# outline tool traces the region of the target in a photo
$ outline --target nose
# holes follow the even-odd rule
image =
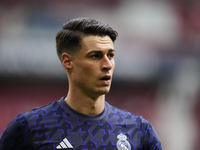
[[[114,67],[115,63],[113,58],[111,59],[108,58],[108,56],[105,56],[102,60],[102,65],[101,66],[102,70],[110,70]]]

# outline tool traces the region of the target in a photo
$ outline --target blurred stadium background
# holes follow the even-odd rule
[[[68,88],[67,77],[56,55],[55,40],[55,35],[61,28],[64,23],[75,17],[87,17],[94,18],[104,23],[107,23],[119,32],[119,36],[115,44],[116,54],[115,60],[116,64],[111,92],[106,96],[106,100],[110,103],[121,108],[142,116],[153,124],[161,140],[165,150],[200,150],[200,59],[200,2],[196,0],[117,0],[61,0],[57,1],[37,0],[32,1],[20,0],[1,0],[0,3],[0,136],[7,125],[17,114],[30,110],[35,107],[47,104],[55,100],[59,100],[62,96],[66,96]]]

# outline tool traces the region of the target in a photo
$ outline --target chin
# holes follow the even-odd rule
[[[101,90],[98,92],[102,94],[100,95],[103,95],[109,93],[110,89],[111,88],[106,88]]]

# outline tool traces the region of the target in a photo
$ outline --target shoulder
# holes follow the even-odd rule
[[[53,114],[59,107],[58,101],[54,101],[54,102],[48,104],[40,107],[37,107],[33,109],[30,111],[26,112],[22,114],[27,120],[29,124],[32,123],[33,123],[37,120],[43,120],[44,118],[48,118],[45,116]]]
[[[109,104],[106,104],[109,106],[110,110],[110,114],[121,117],[125,119],[134,119],[132,120],[136,121],[141,124],[142,123],[146,123],[147,121],[141,116],[139,116],[130,112],[126,110],[121,109],[117,107],[113,106]]]
[[[32,142],[32,135],[31,131],[34,127],[34,123],[42,121],[45,117],[45,116],[52,113],[52,110],[56,110],[56,109],[58,106],[58,102],[56,101],[47,105],[43,105],[45,106],[35,108],[30,111],[20,114],[16,117],[9,123],[4,131],[2,136],[0,140],[0,150],[3,149],[19,149],[21,148],[25,150],[27,145],[29,148],[26,149],[30,149],[31,149],[33,143]]]
[[[58,101],[53,101],[55,102],[52,102],[46,105],[44,105],[40,107],[33,108],[31,111],[24,113],[25,116],[28,116],[30,113],[35,114],[45,114],[53,110],[55,110],[58,105]]]
[[[12,132],[14,136],[17,136],[19,133],[20,132],[24,130],[28,127],[28,123],[24,115],[22,114],[20,114],[12,120],[7,126],[4,132],[8,133],[6,134],[12,134]],[[18,130],[19,129],[21,130]]]
[[[109,104],[108,103],[110,110],[108,116],[111,120],[114,120],[121,125],[125,124],[129,126],[129,127],[133,129],[133,128],[139,130],[145,130],[150,123],[141,116],[139,116],[130,112],[116,107]]]
[[[20,114],[16,117],[9,123],[4,131],[4,135],[11,135],[17,137],[19,135],[21,135],[21,133],[26,132],[28,132],[28,123],[24,115],[22,114]]]
[[[0,140],[0,149],[19,149],[23,147],[26,148],[26,146],[30,148],[31,148],[31,139],[29,126],[27,121],[24,115],[22,114],[20,114],[9,123],[4,131],[4,132]]]

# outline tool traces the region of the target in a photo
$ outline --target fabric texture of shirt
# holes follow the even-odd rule
[[[26,113],[20,114],[9,123],[6,128],[0,140],[0,150],[54,150],[58,149],[93,150],[163,150],[161,143],[154,129],[150,123],[146,120],[140,116],[134,115],[129,112],[115,107],[106,102],[104,110],[100,114],[96,115],[86,115],[78,112],[74,110],[64,101],[64,96],[60,100],[41,107],[38,107]]]

